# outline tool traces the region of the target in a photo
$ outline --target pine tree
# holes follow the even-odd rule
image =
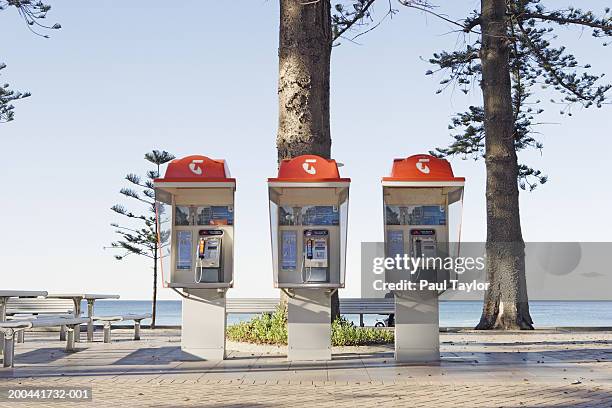
[[[38,29],[51,30],[62,28],[58,23],[51,26],[44,25],[40,21],[46,18],[46,14],[52,7],[39,1],[21,0],[0,0],[0,11],[6,10],[10,7],[16,9],[30,31],[37,35],[48,38],[48,35],[39,34]],[[0,123],[5,123],[14,120],[14,109],[13,102],[31,96],[30,92],[21,92],[10,89],[9,83],[0,83]],[[0,62],[0,71],[6,68],[6,64]]]
[[[487,277],[492,287],[486,292],[482,316],[476,329],[530,329],[534,327],[529,311],[525,274],[524,245],[521,229],[518,198],[519,188],[531,190],[548,180],[541,171],[519,162],[517,153],[528,148],[542,149],[543,145],[536,139],[534,128],[538,125],[536,117],[543,112],[544,103],[537,98],[536,89],[541,86],[560,95],[549,102],[562,105],[560,113],[571,116],[573,106],[603,107],[611,84],[599,83],[604,74],[593,74],[589,64],[581,65],[564,45],[556,45],[559,26],[577,27],[590,31],[594,38],[612,37],[612,17],[608,8],[598,17],[593,12],[571,7],[564,9],[547,9],[540,0],[481,0],[481,9],[463,20],[453,21],[434,12],[432,6],[424,2],[405,4],[410,7],[432,13],[460,27],[467,36],[466,45],[462,50],[436,52],[430,62],[437,67],[426,74],[444,73],[438,93],[451,86],[457,86],[465,93],[472,92],[474,83],[480,85],[483,93],[483,106],[473,106],[453,118],[449,127],[454,133],[450,146],[430,152],[439,156],[459,156],[465,158],[484,159],[487,170]]]
[[[350,3],[351,7],[337,5],[332,14],[330,0],[307,2],[299,0],[280,0],[279,57],[279,79],[278,84],[279,106],[279,120],[277,142],[278,161],[306,154],[314,154],[326,158],[331,158],[330,107],[330,74],[331,54],[333,42],[341,37],[353,27],[370,18],[369,9],[374,0],[358,0]],[[339,301],[337,290],[331,297],[331,316],[333,320],[339,317]],[[284,292],[281,296],[281,303],[286,304]]]
[[[132,186],[121,188],[120,193],[126,197],[138,201],[144,209],[145,213],[129,211],[124,205],[116,204],[110,208],[114,212],[128,218],[131,222],[126,226],[115,223],[110,224],[115,228],[115,232],[121,237],[117,241],[111,242],[111,248],[122,250],[120,254],[115,255],[116,260],[122,260],[131,254],[145,257],[151,260],[153,272],[152,319],[151,328],[155,328],[156,323],[157,289],[157,275],[159,254],[163,248],[167,246],[170,232],[166,230],[159,231],[156,216],[163,218],[165,214],[165,207],[157,202],[153,184],[154,180],[160,176],[160,166],[172,160],[176,157],[165,151],[154,150],[144,155],[145,160],[155,165],[155,169],[149,170],[144,178],[133,173],[127,174],[125,178]],[[164,224],[160,221],[159,225]]]

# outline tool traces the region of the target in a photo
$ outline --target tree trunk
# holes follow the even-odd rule
[[[330,118],[329,100],[331,48],[332,40],[330,5],[329,0],[321,0],[314,2],[307,2],[300,0],[280,0],[279,59],[279,80],[278,85],[279,107],[279,121],[277,139],[278,160],[306,154],[313,154],[330,159],[331,151]],[[332,297],[332,319],[339,317],[338,295],[336,291]],[[281,291],[281,303],[286,303],[286,296]]]
[[[533,329],[528,303],[525,274],[525,262],[524,243],[521,230],[519,208],[519,194],[517,182],[518,168],[517,158],[514,142],[514,123],[512,106],[509,58],[509,41],[507,37],[506,7],[505,0],[481,0],[481,15],[482,45],[480,53],[482,68],[482,88],[484,101],[486,149],[485,159],[487,175],[486,190],[487,218],[487,233],[486,254],[487,276],[490,287],[485,296],[482,317],[476,329]]]
[[[156,321],[156,312],[157,290],[157,259],[158,261],[157,254],[157,245],[155,246],[154,265],[153,287],[153,291],[152,312],[151,329],[155,329]]]

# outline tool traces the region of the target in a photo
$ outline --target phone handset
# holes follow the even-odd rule
[[[312,267],[309,262],[306,261],[308,260],[312,260],[313,258],[313,253],[314,239],[310,238],[306,240],[306,251],[304,252],[303,261],[303,266],[302,268],[306,270],[307,276],[303,278],[303,282],[307,282],[311,280],[312,271]]]
[[[205,251],[206,243],[204,238],[200,237],[198,242],[197,249],[197,255],[195,273],[194,280],[195,278],[195,283],[201,283],[202,278],[203,274],[203,266],[202,262],[205,257]]]

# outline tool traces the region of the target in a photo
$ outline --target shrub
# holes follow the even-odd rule
[[[230,340],[261,344],[287,344],[287,314],[286,309],[279,306],[273,314],[261,314],[248,321],[229,326],[227,330],[227,336]]]
[[[389,330],[373,328],[358,327],[352,322],[341,316],[332,323],[332,346],[352,346],[393,343],[394,339],[394,332]]]
[[[227,336],[229,340],[260,344],[287,345],[287,313],[286,309],[279,306],[273,314],[264,314],[257,316],[250,320],[229,326],[227,330]],[[367,328],[359,327],[345,318],[341,317],[332,323],[331,341],[333,346],[356,346],[361,345],[384,344],[393,343],[395,334],[391,331],[373,328]]]

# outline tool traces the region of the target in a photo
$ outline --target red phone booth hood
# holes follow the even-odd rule
[[[174,159],[168,165],[164,177],[155,179],[155,185],[161,185],[176,184],[177,187],[181,186],[188,187],[192,184],[195,187],[201,186],[199,184],[204,183],[207,185],[210,183],[235,184],[236,180],[231,178],[227,164],[224,160],[216,160],[200,155],[191,155],[178,159]]]
[[[455,177],[450,163],[446,160],[431,155],[423,154],[420,154],[401,159],[394,159],[392,170],[390,176],[381,178],[384,186],[404,186],[427,187],[452,186],[463,186],[465,183],[465,177]]]
[[[303,155],[290,159],[285,159],[281,161],[277,178],[268,178],[268,182],[273,184],[280,183],[339,183],[348,184],[351,178],[341,178],[339,172],[337,162],[332,159],[328,159],[315,155]]]

